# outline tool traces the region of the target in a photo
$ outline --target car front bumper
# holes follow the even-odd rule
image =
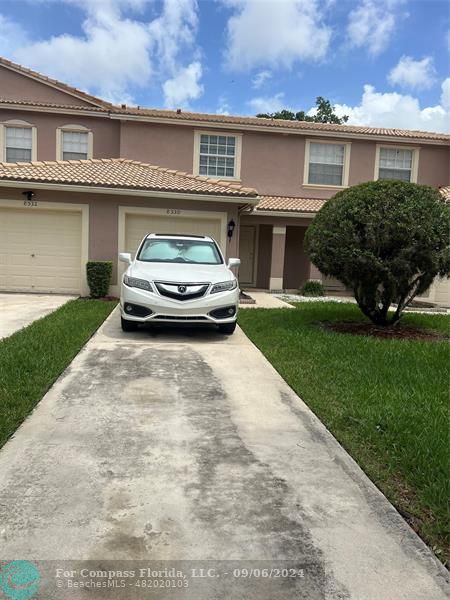
[[[161,295],[121,284],[120,308],[122,317],[128,320],[141,323],[160,322],[183,322],[220,324],[236,322],[239,302],[239,289],[213,294],[208,293],[203,297],[190,300],[176,300]],[[225,315],[222,319],[210,314],[214,311],[230,308],[234,307],[234,315]],[[126,310],[128,304],[134,307],[141,307],[142,310],[134,309],[130,312]],[[150,311],[147,315],[145,311]]]

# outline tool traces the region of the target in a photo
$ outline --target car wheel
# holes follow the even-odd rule
[[[121,318],[121,327],[124,332],[132,332],[137,330],[138,328],[138,323],[133,321],[127,320],[122,317]]]
[[[236,322],[232,322],[234,323],[229,323],[223,324],[218,326],[219,330],[219,332],[226,335],[230,335],[233,334],[236,328],[237,324]]]

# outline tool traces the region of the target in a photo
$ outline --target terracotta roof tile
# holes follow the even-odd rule
[[[198,113],[159,109],[153,109],[137,107],[130,107],[124,108],[114,107],[111,112],[121,114],[140,116],[158,119],[167,119],[181,122],[185,121],[204,122],[213,124],[229,124],[235,126],[254,126],[270,128],[283,128],[287,130],[299,130],[319,132],[357,134],[409,138],[450,141],[450,134],[393,128],[374,127],[351,125],[341,125],[326,123],[317,123],[302,121],[295,121],[261,118],[245,116],[236,116],[216,114]]]
[[[297,197],[275,196],[261,196],[259,202],[255,208],[257,211],[278,212],[308,212],[315,213],[326,203],[326,199],[318,199]]]
[[[75,185],[87,185],[97,187],[115,188],[148,191],[163,191],[167,192],[201,194],[227,197],[232,196],[248,198],[256,198],[257,193],[254,189],[236,185],[210,178],[199,177],[170,169],[152,166],[138,161],[123,159],[92,159],[88,160],[50,161],[26,163],[0,163],[0,181],[14,181],[59,183]]]

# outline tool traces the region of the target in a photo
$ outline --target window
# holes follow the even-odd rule
[[[62,131],[62,160],[82,160],[88,158],[88,132],[70,131]]]
[[[406,149],[390,147],[378,147],[378,158],[377,162],[378,166],[378,173],[374,179],[395,179],[409,182],[415,180],[413,176],[414,156],[414,150],[410,148]]]
[[[196,174],[218,178],[229,178],[238,179],[239,177],[240,147],[241,135],[221,135],[214,133],[210,133],[196,132],[196,146],[194,154],[194,171]]]
[[[176,240],[160,239],[162,240],[147,239],[142,246],[138,256],[138,260],[148,262],[159,262],[189,264],[208,264],[213,265],[222,264],[222,260],[215,243],[211,242],[187,240]]]
[[[32,159],[33,136],[32,135],[32,127],[17,127],[7,126],[5,129],[5,162],[30,162]]]
[[[83,126],[75,124],[70,124],[56,129],[56,157],[60,160],[80,160],[91,159],[93,156],[93,136],[92,132]]]
[[[347,185],[348,175],[348,159],[349,151],[348,144],[340,143],[326,143],[312,142],[308,140],[306,143],[306,171],[305,182],[310,185],[341,186]]]

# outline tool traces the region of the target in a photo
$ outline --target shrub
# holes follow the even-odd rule
[[[322,282],[318,280],[309,280],[305,282],[300,291],[303,296],[318,297],[324,297],[324,288]]]
[[[108,293],[112,272],[112,261],[89,261],[86,266],[87,272],[87,279],[90,290],[91,297],[96,298],[105,297]]]
[[[311,260],[323,274],[334,277],[351,289],[362,312],[376,324],[385,325],[397,323],[404,309],[416,295],[422,294],[431,284],[436,275],[450,276],[450,207],[438,192],[431,187],[399,181],[381,180],[354,186],[338,193],[321,209],[307,231],[305,239],[307,251]],[[397,303],[396,311],[388,315],[388,310],[392,303]]]

